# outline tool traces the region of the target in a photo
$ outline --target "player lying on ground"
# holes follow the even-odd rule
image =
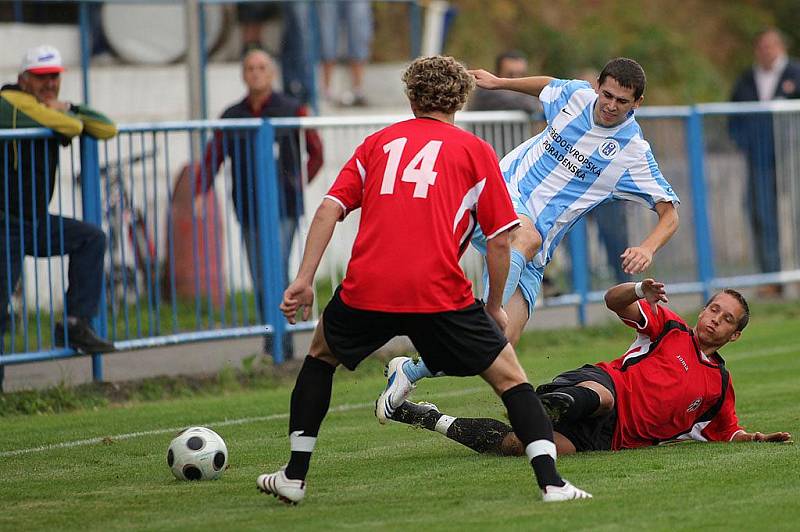
[[[492,148],[484,141],[454,126],[454,113],[462,107],[475,83],[463,66],[447,56],[416,59],[402,75],[414,118],[390,126],[367,137],[344,167],[313,217],[297,279],[286,289],[281,309],[292,324],[299,309],[308,320],[314,296],[313,278],[338,220],[359,207],[362,216],[345,277],[319,320],[308,356],[298,374],[290,405],[289,436],[291,455],[286,468],[257,477],[257,488],[292,504],[305,496],[305,480],[322,422],[329,408],[334,370],[341,363],[350,370],[396,335],[408,336],[432,369],[456,376],[481,375],[504,401],[511,424],[529,459],[546,502],[591,497],[560,478],[556,468],[552,425],[516,357],[515,351],[499,329],[507,320],[500,301],[509,265],[509,231],[519,225]],[[489,295],[485,306],[473,296],[472,287],[458,263],[475,222],[480,222],[488,236]]]
[[[655,252],[666,244],[678,227],[677,196],[662,174],[634,116],[634,110],[642,104],[646,81],[645,74],[640,65],[631,59],[617,58],[608,62],[599,76],[597,91],[586,81],[557,79],[545,76],[522,78],[498,78],[484,70],[472,71],[479,86],[489,89],[511,89],[540,97],[547,123],[544,131],[520,145],[502,159],[500,166],[521,225],[511,236],[511,264],[503,295],[503,303],[509,322],[503,331],[514,346],[533,311],[546,267],[563,237],[580,218],[602,203],[621,200],[634,201],[655,210],[658,215],[658,223],[640,245],[628,248],[621,257],[623,270],[630,275],[646,271],[652,262]],[[423,356],[417,364],[405,363],[399,365],[410,383],[436,375],[425,366],[426,361]],[[384,408],[395,409],[411,389],[399,389],[396,383],[389,396],[394,403],[386,406],[379,403],[376,411],[379,421],[385,422]],[[473,245],[482,253],[486,252],[485,232],[478,227],[472,240]]]
[[[621,358],[562,373],[550,383],[538,387],[537,392],[553,420],[558,454],[569,454],[586,451],[632,449],[674,440],[784,442],[792,438],[788,432],[748,433],[738,423],[732,382],[717,350],[728,343],[738,340],[749,319],[748,303],[738,291],[727,289],[714,295],[699,314],[696,325],[690,330],[682,318],[658,302],[667,302],[664,284],[648,279],[639,283],[626,283],[610,288],[605,297],[606,305],[638,333],[634,342]],[[407,402],[395,411],[392,419],[436,431],[479,452],[507,455],[521,455],[521,446],[511,427],[494,419],[455,418],[442,414],[431,404]]]

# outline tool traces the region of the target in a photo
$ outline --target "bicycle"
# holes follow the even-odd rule
[[[159,262],[153,232],[148,225],[147,218],[141,208],[135,205],[125,183],[125,178],[123,169],[155,157],[155,150],[143,152],[132,157],[108,163],[100,169],[100,176],[105,182],[103,188],[105,195],[103,210],[103,223],[108,239],[108,252],[110,259],[105,272],[105,287],[107,296],[115,312],[119,309],[120,305],[134,302],[149,287],[154,293],[158,288],[161,266]],[[80,184],[81,173],[75,177]]]

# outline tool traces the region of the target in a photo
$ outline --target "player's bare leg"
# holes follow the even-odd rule
[[[529,310],[528,303],[522,294],[521,289],[517,288],[515,292],[504,306],[508,317],[508,323],[504,332],[506,337],[513,346],[517,345],[529,319]]]
[[[306,485],[305,480],[321,424],[329,408],[332,386],[333,375],[339,362],[332,354],[324,338],[321,317],[315,331],[310,350],[298,375],[291,399],[290,408],[289,435],[291,454],[289,462],[277,472],[260,475],[257,479],[257,486],[260,491],[272,495],[289,504],[296,504],[304,498]]]

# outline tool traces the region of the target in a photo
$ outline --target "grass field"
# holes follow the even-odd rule
[[[267,390],[242,390],[221,395],[129,404],[62,414],[0,417],[0,530],[183,530],[422,529],[497,530],[568,529],[796,529],[800,520],[800,457],[795,444],[685,444],[617,453],[589,453],[559,459],[563,476],[594,493],[594,500],[550,505],[542,504],[524,459],[480,456],[433,433],[398,425],[378,426],[370,408],[383,383],[380,361],[369,359],[357,373],[337,372],[331,410],[324,424],[312,464],[307,499],[298,507],[288,507],[255,491],[255,476],[283,465],[288,455],[286,432],[290,385]],[[723,351],[733,376],[740,420],[748,430],[800,432],[800,311],[796,305],[758,307],[743,338]],[[602,328],[531,333],[524,337],[520,356],[532,380],[539,383],[566,369],[619,355],[631,340],[631,332],[622,325]],[[175,481],[165,463],[166,449],[176,429],[191,425],[207,425],[220,432],[229,446],[231,467],[219,481],[192,483]],[[479,379],[441,379],[422,382],[414,398],[435,401],[446,413],[501,417],[502,405]]]

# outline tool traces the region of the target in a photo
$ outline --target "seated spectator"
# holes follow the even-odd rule
[[[55,330],[56,344],[69,346],[87,353],[115,351],[113,344],[97,336],[88,321],[97,314],[102,287],[104,257],[106,246],[105,234],[99,227],[72,218],[49,214],[48,207],[53,194],[59,158],[59,145],[69,145],[71,139],[83,133],[101,139],[107,139],[116,135],[116,125],[105,116],[84,106],[59,99],[61,74],[64,70],[59,51],[51,46],[39,46],[25,52],[17,84],[4,85],[0,93],[0,129],[44,127],[53,129],[56,138],[5,141],[0,149],[0,169],[5,169],[0,190],[0,319],[0,336],[5,333],[8,321],[8,301],[22,273],[23,256],[39,257],[69,255],[68,288],[66,295],[66,325],[58,323]]]

